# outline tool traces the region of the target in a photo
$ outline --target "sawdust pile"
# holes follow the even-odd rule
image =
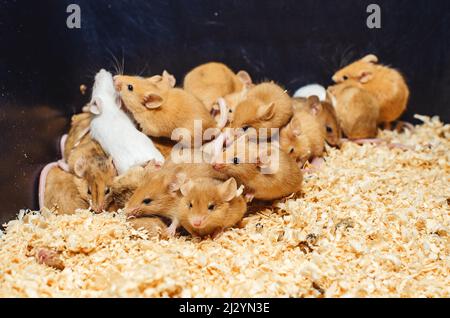
[[[121,213],[95,215],[83,210],[74,215],[56,216],[49,212],[20,214],[18,220],[11,221],[0,241],[0,297],[47,297],[60,296],[90,297],[113,296],[192,296],[257,297],[261,296],[328,297],[376,297],[381,296],[404,297],[450,297],[450,125],[443,125],[438,119],[419,116],[425,123],[411,133],[382,132],[380,136],[391,142],[406,145],[406,149],[369,145],[360,146],[347,142],[341,150],[329,149],[322,171],[305,176],[304,198],[277,204],[280,209],[257,213],[245,219],[242,228],[229,230],[216,240],[193,241],[189,236],[167,240],[147,239],[145,233],[132,229]],[[60,251],[64,269],[60,270],[38,264],[34,255],[42,245]]]

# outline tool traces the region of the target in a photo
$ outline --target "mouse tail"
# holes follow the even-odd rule
[[[219,119],[217,123],[217,125],[219,129],[223,129],[226,125],[228,120],[228,111],[226,103],[224,99],[219,97],[218,102],[220,114]]]
[[[47,177],[51,169],[58,166],[58,162],[53,162],[48,164],[42,169],[42,170],[40,174],[39,180],[38,191],[39,207],[40,211],[44,206],[44,204],[45,200],[44,200],[46,181]]]
[[[68,134],[65,134],[61,137],[60,142],[60,146],[61,156],[64,161],[66,161],[65,154],[65,146],[68,136]]]

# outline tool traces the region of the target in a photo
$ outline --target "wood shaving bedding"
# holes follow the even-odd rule
[[[76,214],[56,216],[51,211],[20,213],[17,219],[7,224],[5,233],[0,233],[0,297],[297,297],[450,297],[450,125],[443,125],[437,117],[416,116],[425,123],[403,133],[384,131],[379,135],[390,142],[409,146],[405,148],[345,143],[341,150],[329,148],[322,170],[305,176],[304,198],[277,203],[277,209],[258,212],[244,219],[242,228],[231,229],[215,240],[197,240],[186,237],[163,240],[147,237],[145,233],[131,228],[122,212],[96,215],[80,210]],[[37,263],[35,255],[41,246],[57,252],[64,265],[62,270]]]

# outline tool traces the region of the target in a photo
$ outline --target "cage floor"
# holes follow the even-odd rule
[[[47,297],[158,296],[293,297],[450,297],[450,125],[443,125],[438,118],[419,117],[425,122],[412,132],[399,133],[386,131],[380,133],[382,138],[403,145],[392,149],[384,145],[358,145],[346,142],[341,150],[329,149],[325,164],[320,171],[305,176],[304,198],[278,203],[276,209],[261,211],[244,219],[242,227],[230,230],[217,239],[198,241],[185,237],[167,240],[147,239],[145,233],[130,228],[121,213],[94,215],[84,210],[72,215],[57,216],[49,212],[35,213],[20,213],[18,219],[10,222],[0,241],[0,297]],[[66,269],[59,270],[38,264],[33,254],[36,248],[44,246],[59,250]]]

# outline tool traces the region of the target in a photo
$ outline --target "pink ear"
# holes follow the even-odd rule
[[[371,72],[367,71],[363,71],[363,73],[362,71],[359,77],[359,82],[362,83],[366,83],[370,81],[373,77],[373,74]]]
[[[246,87],[251,87],[252,85],[252,79],[248,72],[241,70],[236,74],[237,76]]]
[[[148,93],[150,94],[145,95],[143,101],[144,106],[149,109],[155,109],[160,107],[164,102],[164,100],[160,95],[152,93]]]
[[[378,61],[378,57],[373,54],[370,54],[368,55],[363,58],[362,57],[362,61],[369,63],[377,63]]]
[[[171,74],[165,70],[164,70],[162,74],[162,77],[165,79],[167,79],[169,84],[172,88],[175,87],[176,83],[176,78]]]
[[[75,162],[74,169],[75,175],[80,178],[83,178],[86,171],[86,160],[82,157]]]
[[[100,98],[99,97],[95,97],[92,101],[90,105],[89,106],[89,110],[92,114],[96,115],[100,115],[101,113],[101,104],[102,102]]]

